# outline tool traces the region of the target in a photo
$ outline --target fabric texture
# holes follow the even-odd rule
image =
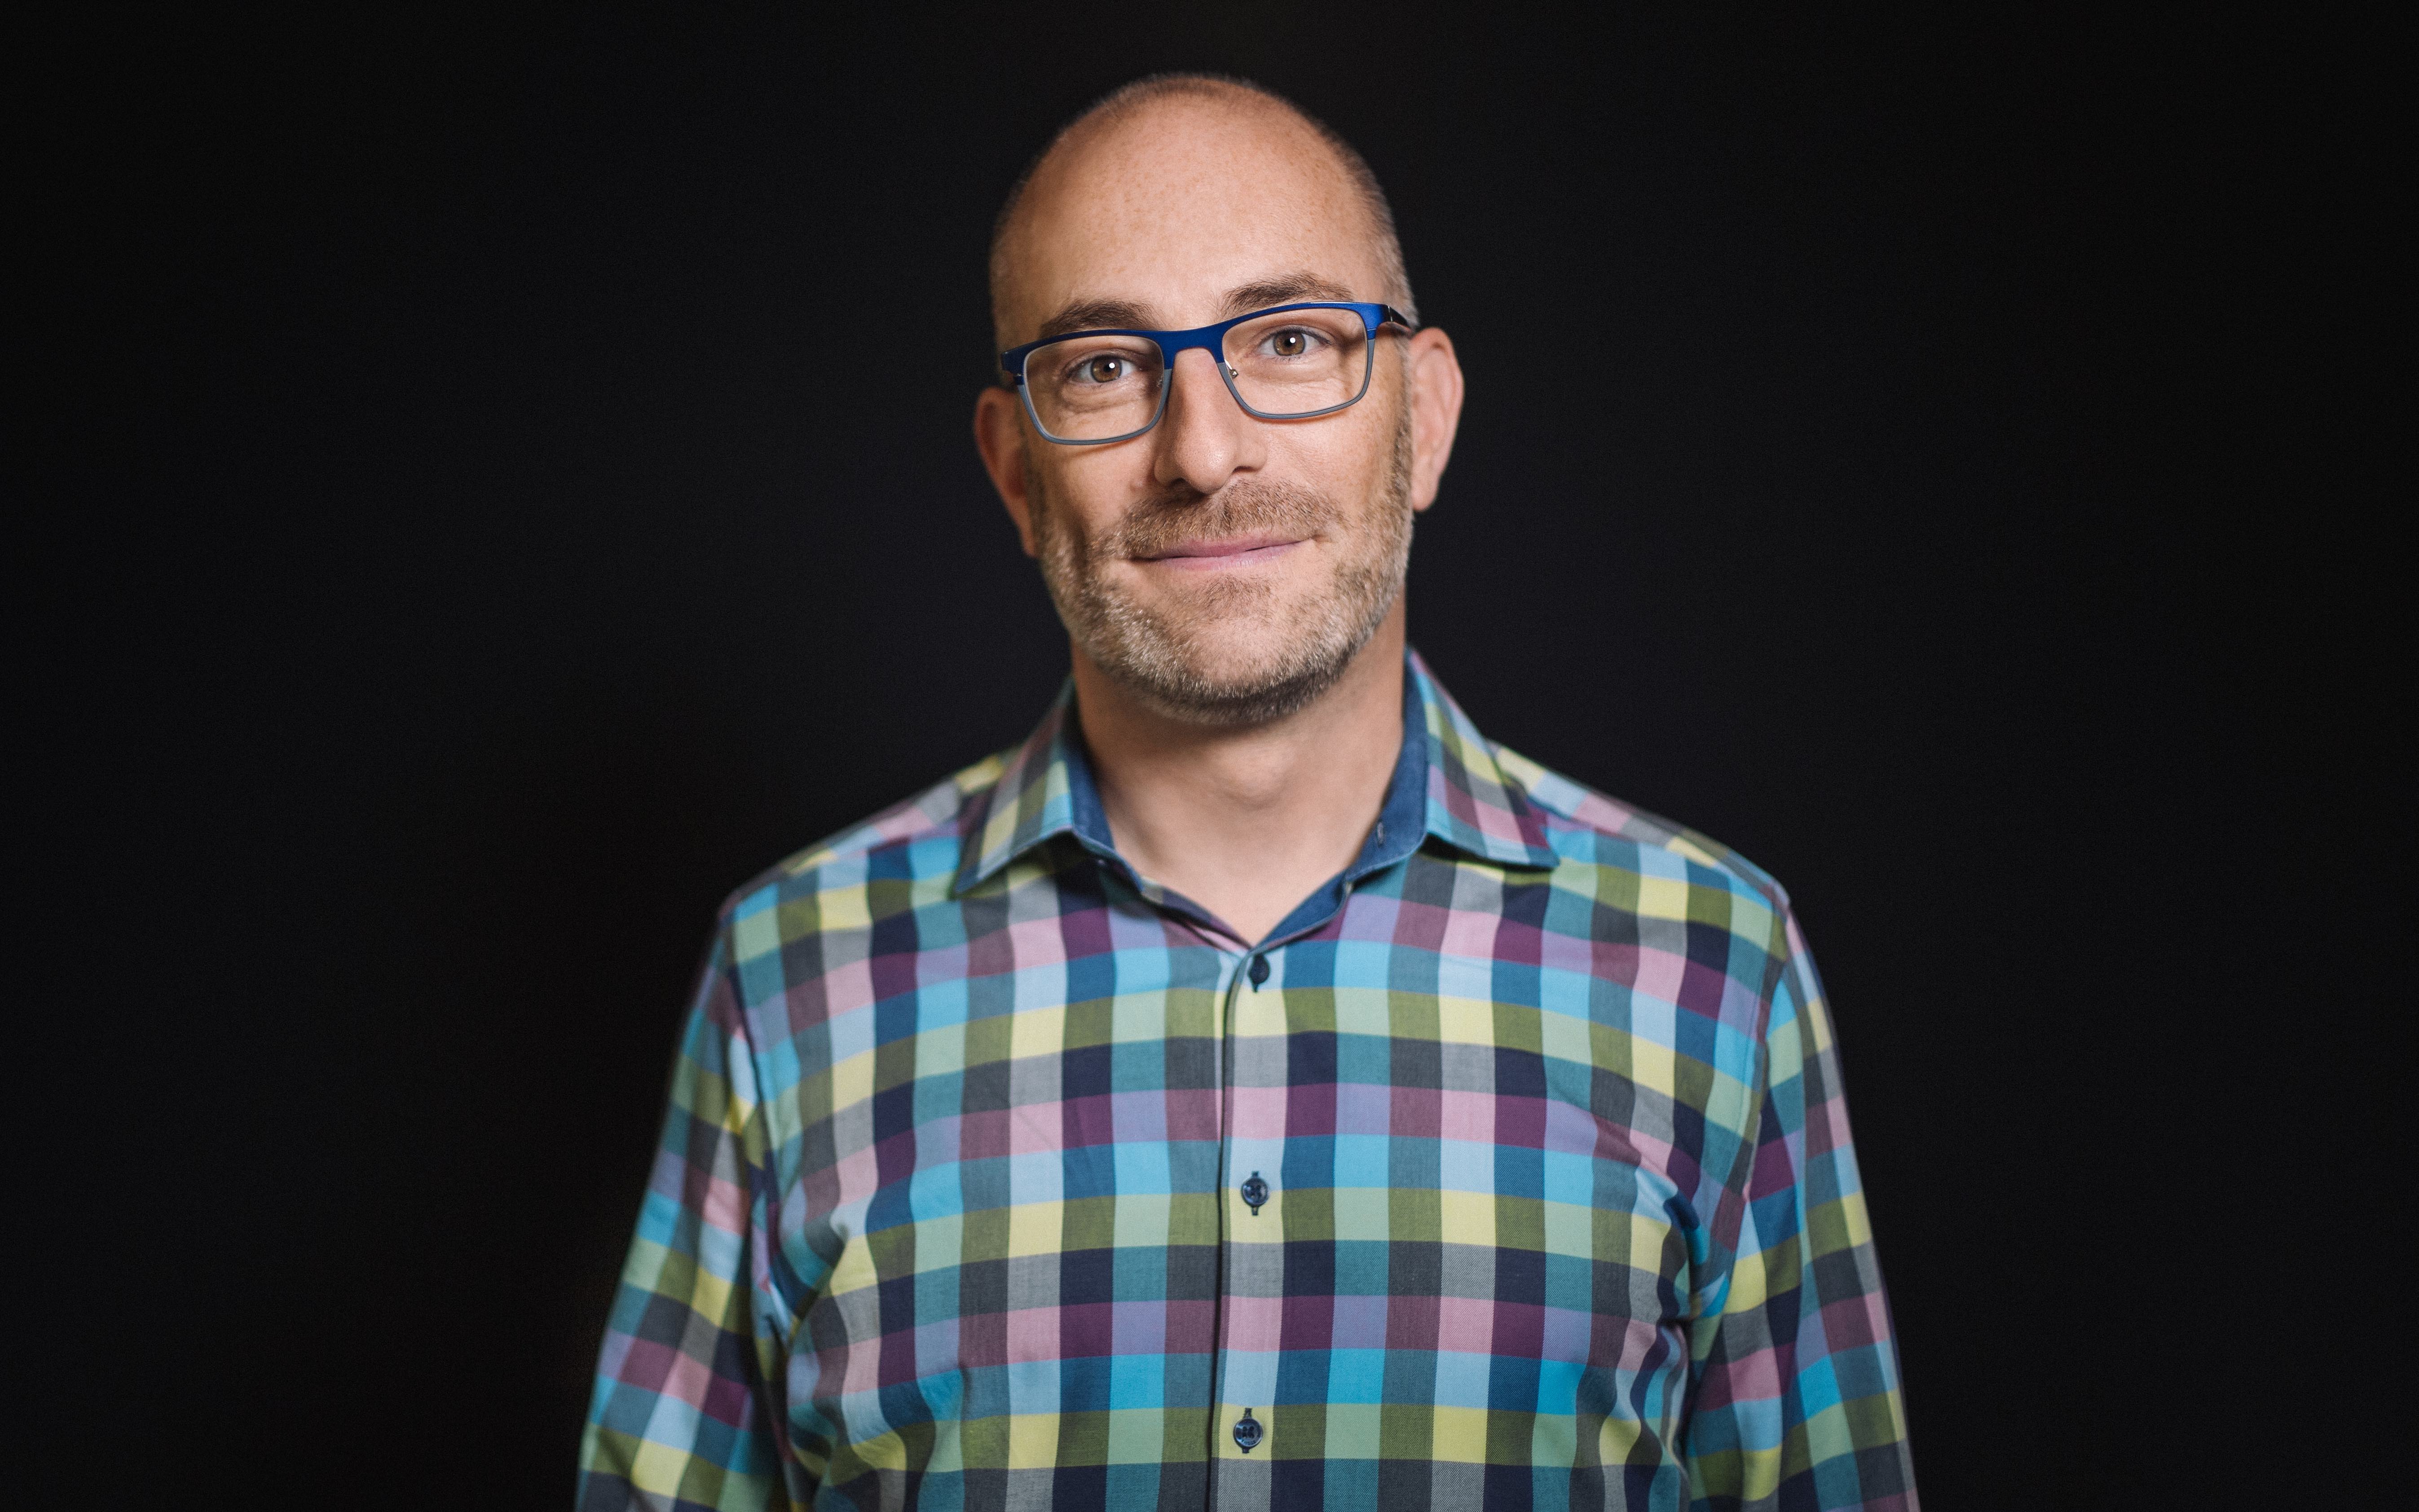
[[[606,1336],[581,1458],[580,1507],[741,1508],[1916,1508],[1896,1354],[1852,1149],[1828,1008],[1782,888],[1721,845],[1610,800],[1484,739],[1414,656],[1407,669],[1405,753],[1363,856],[1264,940],[1249,944],[1116,856],[1065,693],[1027,741],[779,866],[727,904],[681,1039],[661,1147]]]

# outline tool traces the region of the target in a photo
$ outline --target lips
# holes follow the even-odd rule
[[[1135,560],[1180,566],[1208,567],[1242,564],[1254,561],[1271,559],[1302,543],[1296,537],[1262,532],[1217,539],[1185,542],[1155,554]]]

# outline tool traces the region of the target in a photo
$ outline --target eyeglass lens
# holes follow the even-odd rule
[[[1362,316],[1346,308],[1282,311],[1245,322],[1227,331],[1222,344],[1230,383],[1247,409],[1265,419],[1298,418],[1351,404],[1364,392],[1370,372],[1369,339]],[[1036,417],[1050,436],[1073,440],[1115,439],[1147,428],[1159,411],[1165,363],[1158,345],[1140,336],[1079,334],[1036,348],[1025,358],[1025,385]]]

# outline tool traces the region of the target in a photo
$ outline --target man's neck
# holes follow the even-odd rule
[[[1404,610],[1400,601],[1333,687],[1304,709],[1264,725],[1215,729],[1171,719],[1143,706],[1078,651],[1074,659],[1078,711],[1112,836],[1121,855],[1143,875],[1207,907],[1250,944],[1262,938],[1305,897],[1352,862],[1379,817],[1403,738]]]

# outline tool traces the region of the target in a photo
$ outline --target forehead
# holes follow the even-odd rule
[[[1096,301],[1130,301],[1170,326],[1202,324],[1222,316],[1229,290],[1304,274],[1334,283],[1362,300],[1385,297],[1371,218],[1348,174],[1316,131],[1280,109],[1178,99],[1155,102],[1117,121],[1078,130],[1037,170],[1005,244],[1004,323],[1020,340],[1068,303]]]

